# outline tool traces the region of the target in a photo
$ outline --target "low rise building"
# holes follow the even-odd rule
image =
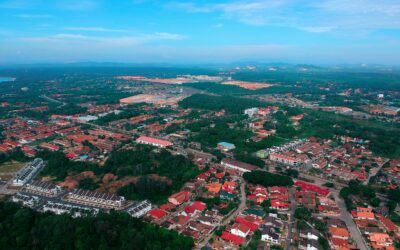
[[[17,174],[12,181],[13,186],[22,186],[24,185],[34,178],[37,173],[44,165],[44,161],[40,158],[36,158],[31,162],[26,164]]]
[[[140,144],[152,145],[153,146],[163,148],[174,145],[173,144],[173,143],[168,141],[155,138],[144,136],[140,136],[137,140],[136,138],[136,142]]]
[[[13,202],[20,203],[24,206],[32,208],[39,204],[41,200],[41,198],[37,196],[23,194],[21,193],[15,193],[17,194],[13,195],[11,199]]]
[[[86,207],[59,202],[52,202],[48,201],[45,205],[43,205],[42,211],[45,212],[50,212],[54,213],[58,215],[63,214],[71,214],[74,218],[83,216],[84,215],[90,215],[88,214],[96,215],[99,211],[99,209]]]
[[[258,167],[247,163],[242,162],[229,158],[224,158],[223,160],[222,158],[221,165],[223,165],[225,167],[232,169],[237,170],[241,172],[250,172],[258,169]]]
[[[38,194],[46,196],[54,197],[58,195],[62,192],[62,188],[59,186],[58,186],[52,182],[33,181],[32,183],[28,183],[25,188],[25,190],[26,192]]]
[[[127,211],[131,216],[135,218],[139,218],[143,216],[148,213],[151,209],[152,207],[151,203],[147,200],[144,200],[144,201],[137,203],[127,209]]]
[[[86,190],[76,189],[71,192],[69,192],[65,199],[71,202],[81,204],[97,207],[109,209],[120,209],[126,204],[125,197],[115,195],[113,194]]]

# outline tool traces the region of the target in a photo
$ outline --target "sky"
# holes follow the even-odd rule
[[[153,0],[0,0],[0,64],[95,62],[158,63],[221,63],[244,62],[275,62],[321,64],[375,64],[400,65],[400,0],[249,0],[215,1],[195,0],[191,1]]]

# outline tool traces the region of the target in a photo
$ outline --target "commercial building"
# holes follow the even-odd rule
[[[293,156],[292,156],[285,154],[273,153],[269,155],[269,159],[272,161],[278,162],[287,165],[294,166],[298,166],[305,162],[303,160],[303,159]]]
[[[163,148],[165,147],[172,146],[173,144],[172,142],[155,138],[144,136],[140,136],[136,141],[137,143],[142,144],[150,145]]]
[[[221,165],[222,165],[228,168],[240,171],[241,172],[249,172],[258,169],[258,167],[247,163],[242,162],[229,158],[224,158],[223,160],[222,158]]]

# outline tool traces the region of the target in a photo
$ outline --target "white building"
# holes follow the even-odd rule
[[[150,202],[146,200],[143,201],[134,205],[127,209],[127,211],[131,216],[135,218],[139,218],[143,216],[148,212],[151,210],[152,206]]]
[[[17,186],[22,186],[34,178],[37,173],[44,165],[43,159],[37,158],[31,162],[27,163],[17,174],[12,181],[12,185]]]
[[[243,224],[236,224],[231,228],[230,232],[235,235],[244,238],[246,238],[249,233],[250,233],[250,229],[246,226]]]
[[[249,116],[249,118],[251,118],[258,113],[258,108],[248,108],[250,109],[245,109],[244,112],[244,114]]]
[[[11,199],[13,202],[20,203],[24,206],[32,208],[33,207],[39,204],[40,200],[41,201],[40,197],[36,196],[27,195],[19,193],[15,193],[17,194],[13,195]]]

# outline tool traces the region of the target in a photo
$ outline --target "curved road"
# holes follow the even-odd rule
[[[225,218],[221,224],[217,225],[218,226],[225,226],[231,222],[234,218],[246,208],[246,204],[245,181],[243,178],[240,178],[241,184],[240,188],[241,194],[241,198],[240,203],[237,209],[233,212],[226,218]],[[213,234],[214,233],[210,233],[196,248],[196,249],[200,249],[208,244],[208,242],[212,236]]]

